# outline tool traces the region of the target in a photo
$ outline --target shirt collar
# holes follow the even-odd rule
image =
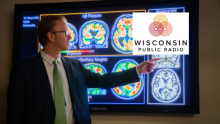
[[[41,50],[40,49],[40,53],[43,59],[47,62],[49,63],[47,64],[52,64],[55,59]],[[57,59],[58,63],[61,64],[61,55],[59,55],[59,57]]]

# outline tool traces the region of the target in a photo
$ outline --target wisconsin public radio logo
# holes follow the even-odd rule
[[[168,18],[163,14],[157,14],[154,18],[152,23],[151,23],[149,27],[149,31],[151,35],[156,37],[160,36],[160,35],[165,37],[170,35],[172,33],[173,29],[172,25],[168,22]]]
[[[189,53],[189,17],[188,13],[133,13],[133,54],[183,54],[188,55]]]

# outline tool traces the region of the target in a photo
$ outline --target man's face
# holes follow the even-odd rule
[[[55,32],[56,32],[58,33],[54,33],[55,38],[54,43],[54,45],[61,51],[70,49],[69,48],[69,42],[71,38],[71,37],[69,33],[66,37],[65,32],[57,32],[58,31],[67,31],[69,30],[65,22],[60,20],[58,20],[57,19],[56,24],[53,30]]]

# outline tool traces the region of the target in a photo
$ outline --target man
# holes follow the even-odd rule
[[[66,24],[66,18],[63,16],[47,16],[41,20],[38,26],[38,39],[43,48],[36,56],[19,61],[12,67],[8,89],[7,102],[8,100],[7,121],[8,124],[58,124],[90,124],[91,122],[88,103],[87,92],[87,88],[108,88],[125,85],[130,83],[139,81],[138,75],[152,72],[154,70],[155,66],[153,62],[160,59],[157,59],[143,62],[139,66],[121,72],[113,73],[109,73],[102,75],[90,71],[84,68],[80,61],[76,59],[65,58],[60,55],[60,52],[64,50],[68,50],[71,37],[68,31],[68,28]]]

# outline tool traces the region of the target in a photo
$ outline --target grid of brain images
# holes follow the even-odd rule
[[[112,25],[111,34],[110,31],[109,26],[104,21],[100,20],[90,20],[83,23],[79,30],[79,32],[77,35],[77,31],[74,25],[68,22],[67,24],[69,31],[70,29],[70,34],[72,38],[70,41],[70,49],[77,49],[76,43],[78,43],[79,47],[79,49],[83,49],[100,48],[108,48],[109,42],[109,36],[111,40],[111,42],[110,40],[112,46],[117,52],[125,54],[129,54],[132,53],[132,46],[133,34],[132,36],[133,30],[133,25],[132,27],[133,19],[132,14],[121,14],[115,21],[113,27]]]
[[[144,86],[143,78],[141,78],[139,82],[136,82],[126,85],[113,88],[111,88],[112,93],[118,98],[125,100],[130,100],[136,98],[142,91]],[[116,63],[112,72],[118,72],[129,69],[133,67],[135,67],[139,64],[137,62],[131,59],[122,59]],[[84,64],[84,66],[86,69],[90,69],[93,72],[99,73],[102,75],[106,73],[108,73],[107,72],[104,66],[100,64],[96,63],[86,63],[88,64]],[[89,88],[87,89],[88,95],[106,95],[106,89],[98,88]]]
[[[127,85],[116,87],[111,89],[112,93],[117,97],[124,100],[130,100],[135,98],[142,92],[144,83],[142,77],[139,82],[135,82]],[[130,68],[137,66],[138,64],[137,62],[131,59],[123,59],[119,61],[115,64],[113,71],[112,69],[112,72],[118,72],[129,69]]]
[[[105,67],[100,64],[96,63],[86,63],[88,64],[84,64],[84,66],[86,69],[90,69],[92,72],[99,73],[102,75],[108,72],[106,71]],[[96,88],[87,88],[87,91],[88,95],[106,95],[106,89]]]
[[[176,55],[172,54],[173,55],[152,55],[152,59],[156,58],[160,58],[160,60],[158,61],[156,61],[156,68],[160,68],[156,73],[153,78],[151,84],[152,91],[151,92],[153,96],[157,101],[164,102],[172,102],[176,100],[180,95],[181,91],[181,86],[179,78],[175,71],[172,69],[176,68],[180,68],[180,55]]]

